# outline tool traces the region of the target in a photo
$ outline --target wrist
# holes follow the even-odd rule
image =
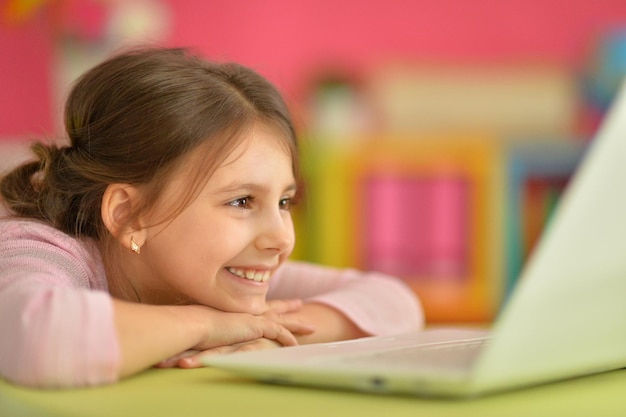
[[[208,337],[209,329],[208,323],[210,322],[209,316],[211,308],[199,305],[181,305],[179,306],[165,306],[170,312],[177,324],[180,332],[179,337],[182,340],[187,340],[189,345],[186,349],[192,348],[200,344]]]

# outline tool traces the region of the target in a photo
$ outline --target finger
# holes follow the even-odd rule
[[[304,302],[300,299],[281,299],[279,300],[271,300],[267,302],[268,310],[274,313],[279,314],[283,314],[298,311],[302,306]]]
[[[263,338],[264,339],[260,339],[239,345],[234,352],[244,352],[258,350],[263,350],[275,348],[279,348],[282,346],[274,340],[267,339]]]
[[[182,358],[179,367],[184,368],[194,368],[208,366],[205,362],[206,359],[213,356],[221,354],[226,354],[238,352],[245,352],[257,350],[262,350],[274,348],[280,348],[281,346],[277,341],[263,338],[228,346],[224,346],[208,349],[188,357]]]
[[[307,334],[311,334],[315,332],[316,328],[313,324],[304,321],[300,319],[293,318],[288,315],[285,315],[272,319],[283,326],[288,330],[293,333],[301,334],[302,335]]]
[[[155,367],[160,368],[170,368],[178,366],[179,361],[183,358],[191,356],[198,353],[198,350],[188,350],[172,357],[166,359],[156,364]]]
[[[275,322],[269,320],[265,320],[260,322],[265,324],[262,330],[263,334],[262,338],[263,337],[270,339],[275,340],[279,343],[284,346],[294,346],[298,344],[298,343],[294,335],[287,329],[283,326]]]
[[[188,369],[202,367],[207,365],[202,364],[202,359],[206,357],[221,354],[234,353],[237,349],[237,345],[230,345],[226,346],[222,346],[208,349],[180,359],[177,364],[178,367]]]

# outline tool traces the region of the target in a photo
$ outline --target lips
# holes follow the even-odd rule
[[[227,270],[234,275],[249,280],[257,282],[267,282],[269,279],[271,274],[269,270],[259,270],[239,268],[228,267]]]

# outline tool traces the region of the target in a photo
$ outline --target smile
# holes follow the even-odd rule
[[[259,271],[248,269],[244,269],[228,267],[227,270],[231,273],[239,277],[257,282],[267,282],[270,277],[270,271]]]

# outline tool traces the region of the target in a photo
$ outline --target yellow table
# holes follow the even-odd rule
[[[433,400],[399,396],[385,396],[361,393],[268,385],[246,380],[215,369],[204,368],[192,370],[170,369],[153,369],[111,386],[72,390],[37,390],[21,388],[0,380],[0,416],[4,417],[91,416],[116,417],[171,416],[176,417],[217,416],[221,417],[280,416],[298,417],[317,416],[327,417],[378,416],[391,417],[414,416],[479,416],[483,417],[542,416],[592,417],[611,416],[626,416],[626,369],[558,383],[471,400]]]

